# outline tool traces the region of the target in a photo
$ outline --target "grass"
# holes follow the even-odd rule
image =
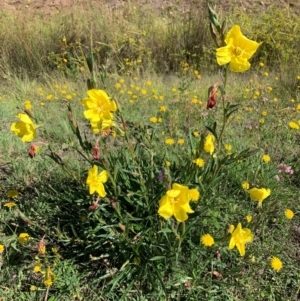
[[[175,4],[170,12],[161,11],[159,16],[147,6],[134,8],[130,4],[122,9],[117,24],[111,23],[115,13],[103,7],[107,22],[93,18],[93,11],[89,10],[84,17],[78,12],[53,34],[49,29],[57,16],[40,26],[36,17],[23,32],[20,23],[3,46],[2,69],[5,79],[0,86],[0,151],[1,243],[5,248],[1,255],[0,300],[44,300],[299,300],[299,294],[299,148],[299,130],[290,128],[289,122],[300,123],[299,69],[286,74],[288,59],[274,66],[275,56],[265,56],[264,48],[254,59],[252,69],[242,74],[229,73],[225,103],[238,104],[237,110],[229,117],[222,140],[219,135],[223,122],[222,94],[218,91],[217,106],[210,110],[206,109],[208,88],[221,80],[205,53],[200,53],[202,65],[184,55],[176,59],[159,48],[169,45],[171,54],[187,52],[188,45],[196,45],[191,33],[203,34],[208,30],[191,29],[195,24],[193,15],[187,24],[174,17],[181,10]],[[115,133],[108,133],[97,140],[84,116],[81,101],[86,97],[86,82],[90,78],[89,64],[93,66],[94,77],[98,83],[118,104]],[[200,194],[200,201],[190,203],[194,211],[185,223],[179,223],[173,218],[166,220],[158,215],[159,201],[173,183],[179,183],[198,190]],[[101,58],[95,39],[92,51],[79,60],[79,52],[86,47],[84,41],[74,46],[66,35],[67,44],[63,40],[68,23],[77,37],[99,32],[106,26],[116,26],[107,34],[121,37],[125,29],[128,39],[135,35],[134,44],[101,39],[112,49],[120,49],[116,52],[109,51],[103,64],[95,66],[92,62]],[[10,131],[11,124],[16,121],[16,114],[25,109],[25,100],[29,100],[32,106],[29,111],[35,123],[41,125],[34,143],[40,148],[33,159],[28,156],[29,143],[24,143]],[[88,171],[94,164],[109,172],[109,180],[103,184],[108,195],[99,200],[95,194],[90,195],[86,183]],[[230,226],[240,223],[254,233],[254,241],[246,245],[246,255],[241,257],[237,249],[229,250]],[[253,187],[271,188],[271,195],[258,207],[241,184],[246,181]],[[209,128],[216,133],[215,157],[204,151],[203,146]],[[273,255],[281,259],[284,268],[276,272],[269,264]],[[256,16],[251,26],[270,20],[274,11]],[[208,232],[215,240],[213,247],[205,247],[199,239]],[[149,40],[135,30],[144,26],[154,36]],[[36,47],[36,26],[41,29],[42,43]],[[28,233],[31,239],[21,244],[18,236],[22,233]],[[137,64],[138,57],[134,51],[145,54],[148,59]],[[13,189],[18,191],[18,198],[8,198],[7,192]],[[201,157],[205,162],[204,167],[199,167],[192,161]],[[285,216],[285,209],[291,209],[295,215],[292,220]],[[93,159],[94,148],[98,144],[100,160]],[[292,175],[279,165],[284,163],[293,170]],[[204,39],[203,44],[213,53],[210,41]],[[56,64],[63,57],[68,59],[59,69]],[[170,27],[162,26],[168,17],[173,22]],[[234,11],[227,16],[231,20],[238,18]],[[11,208],[3,207],[9,202],[15,202],[16,206]],[[47,247],[45,253],[37,251],[40,245]],[[167,138],[175,140],[173,146],[165,143]],[[95,29],[85,27],[92,19]],[[296,58],[292,50],[288,55],[291,61]],[[267,154],[272,160],[267,163],[262,159]],[[185,39],[175,42],[182,31]],[[164,61],[165,71],[156,67]],[[239,20],[247,20],[248,16],[242,14]],[[53,282],[48,286],[44,283],[48,278]],[[247,223],[246,216],[252,216],[252,221]],[[12,54],[9,47],[16,47]],[[261,59],[265,66],[258,66]],[[51,57],[53,65],[45,57]]]

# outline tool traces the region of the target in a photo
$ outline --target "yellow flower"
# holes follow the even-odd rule
[[[216,51],[217,61],[219,65],[224,65],[230,63],[230,69],[235,72],[244,72],[250,68],[250,64],[248,61],[256,51],[260,44],[247,38],[242,34],[239,25],[234,25],[232,29],[227,33],[225,40],[226,46],[217,49]]]
[[[189,197],[191,201],[197,201],[199,199],[200,195],[199,191],[196,189],[190,189],[189,192]]]
[[[246,191],[250,194],[250,198],[254,201],[258,201],[258,206],[261,207],[262,203],[262,201],[268,197],[271,193],[271,191],[270,189],[262,188],[253,188]]]
[[[250,185],[248,181],[244,181],[243,183],[242,181],[242,188],[248,190],[250,186]]]
[[[246,218],[246,219],[249,224],[252,220],[252,216],[251,215],[247,215]]]
[[[5,246],[1,244],[0,245],[0,254],[4,252],[5,248]]]
[[[225,148],[227,151],[231,151],[232,149],[232,145],[228,144],[225,144]]]
[[[105,183],[106,182],[108,178],[108,174],[107,171],[103,170],[99,175],[98,172],[98,168],[95,164],[93,167],[89,169],[88,174],[87,180],[86,182],[89,187],[89,193],[92,194],[95,192],[101,197],[105,197],[106,196],[106,192],[103,183]]]
[[[54,97],[52,96],[54,95],[51,94],[47,95],[46,99],[49,100],[50,100]]]
[[[176,142],[180,145],[183,145],[184,143],[184,139],[180,139]]]
[[[265,63],[261,62],[258,64],[262,67],[265,65],[263,64]]]
[[[161,112],[165,112],[166,110],[166,106],[161,106],[160,109]]]
[[[271,267],[276,271],[280,271],[282,269],[283,265],[282,261],[277,257],[276,258],[275,256],[271,258]]]
[[[193,134],[195,137],[199,137],[199,132],[198,131],[194,131]]]
[[[30,109],[32,108],[32,104],[31,104],[30,100],[26,100],[24,101],[25,107],[25,108],[29,110]]]
[[[212,134],[208,134],[205,139],[204,146],[204,150],[209,153],[212,154],[214,151],[214,146],[215,138]]]
[[[187,186],[179,185],[181,184],[174,183],[171,190],[168,190],[166,194],[162,197],[159,203],[159,207],[158,214],[167,220],[174,215],[178,222],[182,222],[188,219],[187,213],[192,213],[194,212],[191,208],[189,203],[191,199],[190,192]]]
[[[238,223],[237,227],[232,231],[229,246],[229,250],[233,249],[236,246],[240,254],[240,256],[244,256],[245,254],[245,244],[250,242],[252,241],[254,236],[253,235],[251,232],[251,230],[246,228],[242,229],[242,227],[241,223]]]
[[[20,233],[19,237],[18,238],[19,243],[23,244],[27,242],[28,241],[30,237],[28,233]]]
[[[16,205],[16,203],[12,202],[8,202],[6,203],[2,206],[9,208],[15,207]]]
[[[294,212],[292,210],[288,209],[286,209],[285,212],[284,212],[287,219],[293,219],[294,215]]]
[[[156,117],[151,117],[150,120],[152,123],[157,123],[157,121],[158,121]]]
[[[46,287],[50,287],[53,283],[52,278],[51,277],[47,277],[46,279],[45,277],[44,284]]]
[[[7,192],[7,197],[13,198],[17,198],[19,194],[17,190],[10,190],[8,191]]]
[[[205,161],[201,158],[196,158],[198,159],[193,160],[193,164],[194,162],[197,166],[202,167],[205,165]]]
[[[73,99],[72,98],[72,95],[68,94],[67,96],[66,94],[66,99],[69,100]]]
[[[35,139],[36,135],[36,127],[28,115],[24,113],[20,113],[16,116],[21,120],[18,122],[16,122],[11,125],[11,131],[15,133],[14,134],[21,138],[23,142],[30,142]]]
[[[214,238],[209,234],[204,234],[206,235],[202,235],[201,240],[202,244],[206,246],[207,247],[211,247],[214,243]]]
[[[82,103],[85,108],[84,114],[85,118],[91,122],[92,127],[99,126],[103,129],[102,123],[109,122],[113,119],[113,114],[111,113],[117,111],[117,106],[115,102],[110,100],[110,98],[104,90],[91,89],[87,93],[89,97],[84,99],[83,99]]]
[[[35,265],[33,269],[34,273],[39,273],[40,271],[40,274],[42,270],[41,269],[42,267],[40,263],[39,263]]]
[[[170,167],[171,166],[171,162],[167,161],[165,162],[167,167]]]
[[[34,291],[37,290],[37,287],[33,285],[30,286],[30,291]]]
[[[174,140],[175,139],[169,138],[165,140],[165,144],[169,145],[173,145],[175,143]]]
[[[269,163],[271,160],[270,156],[266,154],[265,153],[262,157],[262,159],[265,163]]]
[[[288,123],[290,124],[289,125],[291,129],[295,129],[298,130],[299,129],[299,125],[296,123],[292,121]]]

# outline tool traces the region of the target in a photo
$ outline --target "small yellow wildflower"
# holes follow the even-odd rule
[[[265,153],[262,157],[262,159],[265,163],[269,163],[271,160],[270,156],[266,154]]]
[[[190,200],[193,201],[197,201],[199,199],[200,195],[199,191],[196,189],[190,189],[189,192]]]
[[[17,198],[19,194],[18,191],[14,190],[11,190],[7,191],[7,197],[13,198]]]
[[[32,104],[31,104],[30,100],[26,100],[24,101],[25,107],[25,108],[29,110],[30,109],[32,108]]]
[[[193,160],[193,164],[194,162],[197,166],[202,167],[205,165],[205,161],[201,158],[196,158],[198,159]]]
[[[30,291],[36,291],[37,289],[37,287],[33,285],[30,286]]]
[[[201,241],[203,245],[207,247],[211,247],[214,243],[214,239],[210,234],[206,234],[201,236]]]
[[[20,233],[19,237],[18,238],[19,243],[23,244],[27,242],[28,241],[30,237],[28,233]]]
[[[292,129],[298,130],[299,129],[299,125],[295,122],[291,121],[290,123],[289,121],[289,127]]]
[[[174,140],[175,139],[169,138],[165,140],[165,144],[169,145],[173,145],[175,143]]]
[[[285,212],[284,212],[287,219],[293,219],[294,215],[294,212],[292,210],[288,209],[286,209]]]
[[[69,100],[73,99],[72,98],[72,95],[68,94],[67,96],[66,94],[66,99]]]
[[[150,121],[153,123],[157,123],[157,121],[158,121],[156,117],[154,117],[154,116],[150,118]]]
[[[225,148],[227,151],[231,151],[232,149],[232,145],[230,144],[225,144]]]
[[[195,137],[199,137],[199,132],[198,131],[194,131],[193,134]]]
[[[167,161],[165,162],[167,167],[170,167],[171,166],[171,162]]]
[[[166,112],[166,106],[161,106],[160,109],[161,112]]]
[[[247,215],[245,219],[246,219],[249,224],[252,220],[252,216],[251,215]]]
[[[0,254],[4,252],[5,248],[5,246],[1,244],[0,245]]]
[[[261,115],[262,113],[262,116],[267,116],[267,111],[262,111]]]
[[[149,86],[153,85],[152,84],[152,82],[150,80],[145,83]]]
[[[262,67],[265,65],[263,64],[265,63],[261,62],[258,64]]]
[[[250,186],[250,185],[248,181],[244,181],[243,183],[242,181],[242,188],[248,190]]]
[[[6,203],[2,206],[9,208],[15,207],[16,205],[16,203],[12,202],[8,202]]]
[[[143,89],[142,88],[141,92],[144,96],[145,95],[147,94],[147,90]]]
[[[268,72],[264,72],[264,74],[267,78],[269,75],[269,73]]]
[[[184,143],[184,139],[178,139],[177,143],[180,145],[183,145]]]
[[[274,269],[272,270],[279,271],[281,270],[283,266],[282,262],[279,258],[274,256],[274,257],[271,258],[271,267]]]

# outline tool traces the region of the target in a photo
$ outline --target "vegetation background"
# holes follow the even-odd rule
[[[299,300],[300,278],[300,229],[299,225],[300,137],[298,129],[288,126],[291,121],[300,124],[300,66],[298,61],[300,45],[300,1],[214,1],[221,18],[226,18],[228,27],[239,23],[245,36],[263,43],[251,61],[251,70],[243,74],[229,74],[227,93],[230,101],[241,105],[226,131],[224,157],[230,152],[237,154],[247,148],[258,150],[247,162],[222,170],[218,181],[201,196],[202,211],[191,221],[189,233],[179,255],[173,231],[163,225],[157,214],[158,201],[164,190],[152,180],[165,166],[165,161],[171,162],[170,172],[176,181],[187,179],[190,171],[196,169],[190,158],[191,146],[198,143],[197,137],[207,132],[205,125],[222,121],[221,109],[206,111],[207,89],[220,80],[215,57],[215,47],[210,34],[206,1],[109,1],[39,0],[13,1],[8,0],[0,2],[0,200],[0,242],[5,248],[1,255],[0,300],[43,300]],[[131,147],[125,147],[121,136],[109,137],[101,146],[101,153],[119,180],[122,202],[106,199],[94,210],[94,199],[89,196],[84,182],[91,162],[82,157],[77,139],[69,124],[68,103],[72,104],[72,114],[87,140],[95,143],[83,118],[81,101],[86,95],[87,83],[91,77],[91,70],[100,86],[118,101],[124,118],[130,129],[139,161],[131,159]],[[33,160],[27,154],[29,146],[13,135],[10,126],[18,112],[27,109],[46,128],[38,140],[39,151]],[[246,258],[240,258],[237,252],[227,250],[227,243],[222,240],[229,226],[245,219],[247,215],[253,216],[255,223],[248,226],[255,229],[255,241],[247,246]],[[251,185],[269,187],[272,191],[271,198],[265,201],[261,213],[240,186],[245,180]],[[210,232],[216,239],[215,247],[207,248],[200,244],[200,236]],[[283,262],[283,269],[277,272],[270,267],[271,256],[278,256]],[[52,286],[43,283],[48,266],[54,274]],[[38,254],[37,249],[44,236],[47,252],[43,257]],[[29,233],[31,238],[27,244],[20,244],[19,233]],[[285,217],[284,211],[289,207],[296,215],[291,221]],[[291,166],[293,174],[280,172],[280,164]],[[144,204],[151,193],[155,202],[147,209]],[[261,159],[266,153],[272,158],[268,164]],[[174,140],[174,146],[164,144],[167,137]],[[17,197],[8,196],[11,189],[19,192]],[[11,208],[3,207],[10,201],[17,205]],[[150,121],[153,117],[162,119],[162,123]],[[109,192],[119,189],[110,184]],[[137,178],[147,180],[147,187]],[[153,132],[153,140],[148,137]]]

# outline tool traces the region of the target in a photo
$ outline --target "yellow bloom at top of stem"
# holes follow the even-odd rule
[[[244,72],[250,68],[250,64],[248,61],[256,51],[260,44],[245,37],[242,33],[238,25],[234,25],[229,31],[226,36],[225,41],[226,46],[221,47],[216,50],[217,62],[220,65],[224,65],[230,63],[230,69],[235,72]]]
[[[262,205],[262,201],[268,197],[271,193],[271,191],[270,189],[262,188],[252,188],[247,191],[249,193],[250,197],[253,201],[258,201],[260,206]]]
[[[160,199],[159,206],[158,214],[167,220],[174,215],[178,222],[182,222],[188,219],[187,213],[191,213],[195,212],[191,208],[189,202],[195,198],[195,193],[194,189],[190,189],[186,186],[180,184],[174,183],[171,190],[168,190],[164,196]]]
[[[252,241],[254,237],[250,229],[244,228],[243,230],[241,223],[238,223],[237,227],[234,230],[234,227],[231,227],[232,231],[231,232],[231,237],[229,245],[229,247],[228,247],[230,250],[234,248],[236,246],[240,254],[240,256],[244,256],[245,254],[245,244],[250,242]]]
[[[95,192],[101,197],[105,197],[106,196],[106,192],[103,183],[105,183],[106,182],[108,178],[108,174],[105,170],[98,174],[98,168],[95,164],[90,170],[89,168],[87,180],[86,182],[89,187],[89,193],[92,194]]]
[[[241,188],[248,190],[250,186],[249,182],[248,181],[244,181],[245,182],[242,182],[241,186],[243,187]]]
[[[5,246],[1,244],[0,245],[0,254],[4,252],[5,248]]]
[[[82,99],[82,103],[86,110],[84,111],[84,115],[86,119],[90,120],[91,123],[98,123],[103,121],[104,120],[113,120],[113,114],[111,113],[117,111],[117,106],[115,102],[116,101],[111,101],[110,98],[104,90],[90,89],[92,90],[88,90],[87,95],[88,93],[88,98]]]
[[[214,145],[215,139],[214,135],[210,134],[208,134],[205,139],[204,146],[204,150],[212,155],[214,151]]]
[[[24,113],[20,113],[16,116],[21,120],[18,122],[12,123],[11,128],[10,128],[13,133],[19,137],[20,137],[23,142],[30,142],[35,139],[36,135],[36,127],[28,115]]]

